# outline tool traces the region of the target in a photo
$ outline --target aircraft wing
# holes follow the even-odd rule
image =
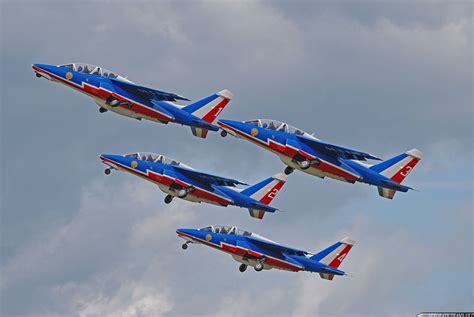
[[[148,100],[170,101],[174,102],[178,100],[185,100],[189,101],[189,99],[179,95],[172,93],[165,92],[145,87],[130,83],[126,82],[117,79],[109,78],[114,84],[131,93]]]
[[[362,161],[369,159],[378,160],[382,160],[382,159],[367,153],[362,152],[342,147],[323,142],[310,138],[301,135],[297,135],[298,139],[302,142],[315,149],[318,151],[321,151],[329,155],[340,157],[347,159],[352,159]]]
[[[186,176],[201,182],[221,186],[236,186],[240,184],[243,185],[248,185],[237,180],[222,177],[200,172],[183,167],[177,166],[172,167]]]
[[[277,244],[273,242],[264,240],[255,237],[249,236],[244,237],[250,242],[256,245],[266,249],[283,253],[297,253],[308,254],[308,252],[301,250],[288,247]]]

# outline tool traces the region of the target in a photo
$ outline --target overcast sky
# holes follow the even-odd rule
[[[7,316],[241,316],[246,315],[277,316],[412,316],[421,311],[474,310],[473,277],[473,4],[468,1],[375,2],[233,1],[206,2],[192,1],[141,2],[97,1],[1,1],[1,282],[1,314]],[[321,139],[388,158],[416,146],[425,156],[405,183],[420,191],[397,194],[392,202],[378,196],[376,188],[360,184],[352,185],[294,172],[273,204],[286,212],[267,215],[263,221],[250,218],[244,209],[195,204],[177,200],[166,206],[158,187],[125,173],[115,172],[105,177],[98,153],[157,152],[185,161],[197,169],[253,183],[285,168],[276,156],[240,139],[211,134],[204,140],[193,137],[189,128],[128,119],[112,113],[100,114],[92,99],[57,84],[33,76],[31,63],[60,64],[73,61],[97,64],[116,71],[145,86],[174,92],[196,100],[225,88],[234,92],[234,98],[221,116],[230,119],[274,118],[316,134]],[[353,276],[324,281],[316,274],[249,270],[242,275],[232,257],[196,244],[184,251],[174,229],[181,227],[200,227],[214,223],[236,225],[288,245],[315,252],[348,235],[358,242],[340,268]]]

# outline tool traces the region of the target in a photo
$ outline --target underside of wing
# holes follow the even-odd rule
[[[133,94],[145,99],[150,100],[169,101],[174,102],[180,100],[185,100],[189,101],[189,99],[179,95],[172,93],[165,92],[145,87],[133,84],[119,80],[115,79],[110,79],[113,83],[125,90]]]
[[[200,172],[186,168],[178,166],[174,166],[179,172],[191,178],[204,183],[216,185],[221,186],[227,186],[248,185],[237,180],[222,177]]]
[[[368,159],[377,160],[382,160],[377,157],[370,154],[350,149],[338,146],[323,142],[303,136],[297,135],[298,139],[306,144],[311,147],[318,151],[320,151],[332,156],[340,158],[364,161]]]

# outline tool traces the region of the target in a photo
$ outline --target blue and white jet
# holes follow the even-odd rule
[[[368,160],[382,160],[370,154],[327,143],[320,140],[313,135],[279,121],[266,119],[258,119],[246,121],[219,120],[218,125],[222,128],[221,135],[225,137],[228,133],[236,137],[245,139],[278,155],[286,166],[285,173],[290,174],[295,169],[322,178],[328,177],[350,183],[360,182],[377,186],[379,195],[386,198],[392,199],[397,191],[406,192],[412,188],[400,184],[422,158],[422,154],[418,149],[413,149],[389,159],[373,165],[364,162]]]
[[[187,249],[189,243],[195,243],[202,244],[227,253],[231,255],[236,261],[241,263],[239,270],[244,273],[248,266],[253,266],[256,271],[261,271],[264,269],[278,269],[296,272],[301,271],[306,271],[319,273],[322,279],[332,280],[335,275],[342,276],[347,274],[338,269],[341,264],[351,249],[355,242],[349,238],[345,238],[321,251],[315,254],[282,245],[259,235],[233,226],[221,226],[213,225],[198,229],[177,229],[176,234],[187,241],[182,246],[183,249]]]
[[[161,191],[167,194],[164,201],[168,204],[176,197],[193,202],[204,202],[226,207],[232,205],[248,209],[251,217],[262,219],[266,212],[274,212],[279,209],[269,206],[270,202],[274,199],[287,180],[286,174],[279,173],[260,182],[242,189],[232,188],[238,185],[246,185],[240,181],[200,172],[177,160],[154,153],[141,152],[122,155],[101,154],[99,158],[108,166],[104,173],[108,175],[114,169],[125,171],[145,179],[158,185]]]
[[[32,67],[37,77],[42,77],[65,85],[91,97],[99,107],[99,113],[110,111],[139,120],[144,119],[165,124],[172,122],[191,127],[192,132],[195,136],[203,138],[207,136],[208,131],[216,131],[220,129],[213,123],[232,98],[232,93],[226,89],[193,103],[184,106],[177,103],[179,101],[190,100],[177,94],[160,91],[135,84],[125,77],[101,67],[82,63],[72,63],[62,65],[33,64]]]

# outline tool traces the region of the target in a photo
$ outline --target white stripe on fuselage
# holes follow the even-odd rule
[[[97,87],[93,85],[87,83],[81,80],[81,85],[78,84],[72,81],[69,81],[53,73],[46,71],[42,69],[38,70],[35,69],[36,72],[47,74],[48,76],[52,76],[57,79],[59,79],[59,82],[63,82],[72,84],[77,87],[76,89],[81,92],[95,99],[99,98],[100,100],[104,100],[95,95],[90,93],[85,90],[86,85],[94,89],[106,91],[111,94],[115,94],[128,101],[143,107],[145,107],[150,110],[170,119],[172,122],[174,118],[151,107],[143,104],[132,99],[126,97],[116,92],[112,92],[109,90],[102,87]],[[115,108],[104,104],[109,110],[117,112]],[[144,117],[151,118],[155,121],[159,119],[143,115]],[[129,110],[129,112],[138,113],[133,111]]]
[[[267,143],[253,136],[220,122],[220,124],[225,126],[229,129],[234,130],[238,134],[239,132],[255,142],[254,143],[280,156],[284,155],[285,157],[289,157],[280,152],[275,150],[270,147],[270,142],[272,142],[283,147],[288,147],[293,149],[298,152],[302,152],[312,159],[316,158],[321,161],[338,169],[348,174],[353,176],[358,179],[360,179],[360,175],[355,174],[340,167],[332,163],[315,156],[305,151],[286,144],[287,145],[274,141],[267,137]],[[344,179],[341,176],[321,171],[328,176],[333,175],[339,179]],[[316,167],[311,166],[311,168],[322,171]],[[304,172],[308,171],[298,168],[300,170]]]
[[[218,244],[208,241],[183,233],[179,233],[178,235],[187,237],[199,243],[206,244],[211,244],[218,248],[223,252],[234,255],[237,255],[234,253],[226,250],[221,246],[226,245],[227,245],[233,248],[239,249],[246,252],[251,251],[252,253],[256,253],[260,256],[265,256],[266,258],[270,258],[276,261],[285,263],[290,266],[292,266],[299,270],[304,270],[304,266],[299,266],[293,263],[265,254],[251,249],[247,249],[239,246],[230,244],[220,241],[219,240],[219,244]],[[287,270],[276,266],[267,265],[267,267],[280,269],[285,270]]]
[[[167,178],[174,181],[176,179],[164,174],[159,174],[148,169],[147,168],[145,173],[137,169],[133,169],[123,164],[117,162],[113,162],[116,168],[125,170],[126,171],[130,171],[137,172],[141,174],[139,176],[153,183],[157,184],[160,188],[164,187],[163,184],[150,178],[149,175],[152,174],[158,175],[158,176]],[[205,192],[211,195],[216,196],[224,200],[229,202],[229,204],[233,204],[233,201],[227,198],[214,193],[197,186],[188,183],[178,179],[181,182],[191,187],[196,187]],[[214,204],[217,202],[204,199],[199,197],[195,197],[202,201],[208,202]],[[191,194],[193,193],[188,193],[188,195],[195,196]],[[172,193],[167,190],[166,193]],[[105,163],[109,165],[107,161]]]

